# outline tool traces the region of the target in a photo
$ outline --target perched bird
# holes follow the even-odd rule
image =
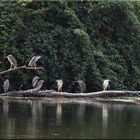
[[[39,79],[41,79],[37,76],[35,76],[32,80],[32,84],[33,88],[35,88],[37,84]]]
[[[28,67],[33,67],[33,61],[35,58],[35,56],[33,56],[29,62]]]
[[[107,88],[109,84],[109,81],[111,81],[107,79],[103,81],[103,89],[104,91],[108,89]]]
[[[86,92],[86,85],[84,81],[82,80],[75,80],[77,81],[73,81],[71,85],[69,87],[70,92],[74,92],[75,93],[79,92],[82,93]]]
[[[39,80],[36,86],[36,88],[41,89],[41,87],[42,87],[44,82],[46,82],[44,80],[40,80],[40,82]]]
[[[79,80],[76,82],[78,82],[80,87],[80,91],[81,93],[86,92],[86,85],[84,81],[83,80]]]
[[[42,57],[40,56],[33,56],[28,65],[28,67],[36,68],[36,62]]]
[[[11,64],[10,69],[18,67],[17,66],[17,62],[16,58],[12,55],[11,54],[7,56],[7,58],[10,63]]]
[[[56,80],[57,84],[57,91],[60,92],[61,91],[62,92],[63,81],[61,80]]]
[[[4,87],[4,91],[5,93],[9,90],[10,84],[9,79],[6,79],[4,82],[3,89]]]

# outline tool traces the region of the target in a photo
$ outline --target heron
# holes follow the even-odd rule
[[[108,89],[107,88],[109,84],[110,80],[107,79],[103,81],[103,89],[104,91]]]
[[[36,62],[42,57],[38,55],[37,56],[33,56],[29,62],[28,67],[36,68]]]
[[[61,91],[62,92],[63,81],[61,80],[56,80],[57,84],[57,91],[60,92]]]
[[[32,80],[32,84],[33,88],[35,88],[37,84],[39,79],[41,79],[37,76],[35,76]]]
[[[75,80],[77,81],[73,81],[71,85],[69,87],[72,93],[73,92],[78,92],[82,93],[86,92],[86,85],[84,81],[82,80]]]
[[[80,87],[80,91],[81,93],[86,92],[86,85],[84,81],[83,80],[79,80],[77,81]]]
[[[40,82],[39,80],[36,86],[36,88],[41,89],[41,87],[42,87],[44,82],[46,82],[44,80],[40,80]]]
[[[4,87],[4,91],[5,93],[9,90],[10,84],[9,79],[6,79],[4,82],[3,89]]]
[[[11,54],[7,56],[7,58],[10,63],[11,64],[10,69],[18,67],[17,66],[17,61],[15,57]]]

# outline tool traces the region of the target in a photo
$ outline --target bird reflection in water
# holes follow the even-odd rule
[[[36,136],[36,135],[38,131],[36,128],[37,128],[38,121],[39,122],[43,121],[42,120],[42,102],[38,100],[35,100],[31,102],[31,105],[32,109],[31,107],[32,111],[32,123],[31,128],[32,126],[31,130],[32,128],[32,132],[33,134],[31,135],[35,136]]]
[[[79,107],[77,113],[79,123],[82,124],[84,121],[85,114],[86,110],[86,106],[85,101],[81,101],[83,102],[79,104]]]
[[[57,101],[56,112],[56,121],[57,125],[61,125],[62,111],[62,99],[59,98]]]
[[[102,120],[103,130],[103,134],[105,138],[107,134],[106,130],[107,132],[108,122],[108,109],[106,104],[103,104],[102,107]]]
[[[6,130],[3,134],[6,136],[6,139],[10,139],[11,134],[12,134],[15,129],[15,121],[17,120],[11,119],[9,117],[9,109],[10,111],[9,107],[10,109],[9,100],[8,99],[4,99],[3,102],[3,111],[1,115],[2,115],[4,127],[2,128]]]
[[[8,116],[9,109],[9,105],[8,100],[4,99],[6,100],[3,100],[3,113],[5,117]]]

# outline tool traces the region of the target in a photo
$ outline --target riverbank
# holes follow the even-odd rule
[[[111,103],[121,103],[136,104],[140,104],[140,97],[102,97],[98,98],[100,97],[94,98],[85,97],[77,98],[73,98],[57,97],[20,97],[4,96],[0,96],[0,100],[8,99],[9,100],[13,100],[17,102],[19,101],[17,100],[21,101],[21,100],[26,102],[30,102],[30,100],[42,100],[44,102],[48,101],[51,102],[55,102],[53,103],[60,101],[60,102],[63,101],[65,103],[86,103],[90,101],[91,102],[96,102]]]

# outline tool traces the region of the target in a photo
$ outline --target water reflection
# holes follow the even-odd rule
[[[4,117],[7,117],[8,115],[9,109],[9,105],[8,100],[4,100],[3,103],[3,113]]]
[[[103,135],[106,139],[107,135],[107,131],[106,133],[108,122],[108,109],[106,104],[103,104],[102,109],[102,119],[103,131]]]
[[[77,111],[77,115],[79,123],[82,124],[84,121],[85,114],[86,108],[86,104],[83,102],[81,105],[80,103]]]
[[[65,138],[69,139],[78,138],[86,139],[111,138],[129,138],[131,139],[140,138],[139,130],[140,128],[140,105],[116,104],[98,102],[93,100],[85,99],[70,99],[54,98],[50,99],[46,98],[42,99],[33,98],[29,99],[6,99],[0,99],[0,138],[8,139],[9,138],[26,138],[30,139],[31,138],[35,139],[42,138]]]
[[[58,99],[57,101],[56,114],[56,119],[57,125],[60,125],[61,124],[62,110],[62,99]]]
[[[38,131],[37,127],[38,121],[43,121],[40,119],[42,119],[41,115],[42,117],[42,103],[37,100],[36,102],[32,101],[33,100],[28,100],[29,104],[30,102],[31,108],[31,112],[32,116],[31,119],[32,117],[30,124],[31,125],[28,125],[27,129],[28,129],[27,133],[28,132],[30,133],[27,135],[32,135],[32,138],[35,138],[36,136],[37,133],[38,135]]]

